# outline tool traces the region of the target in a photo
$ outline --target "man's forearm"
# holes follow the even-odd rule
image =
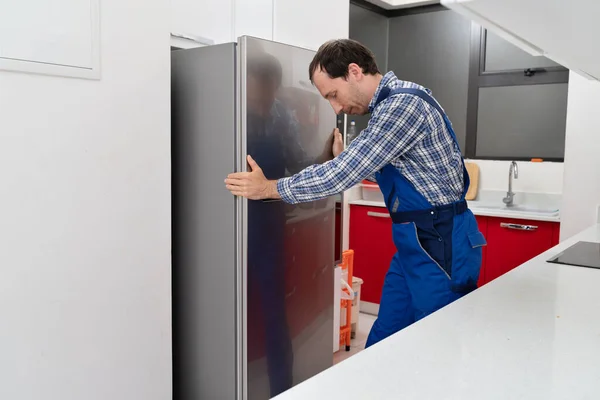
[[[327,151],[319,155],[313,164],[322,164],[334,158],[333,154],[330,149],[327,153]]]

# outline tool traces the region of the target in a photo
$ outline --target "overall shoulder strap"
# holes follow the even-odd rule
[[[401,88],[391,89],[385,86],[380,92],[376,101],[376,105],[377,105],[389,97],[398,94],[409,94],[414,95],[420,98],[425,101],[438,111],[445,120],[447,120],[446,114],[437,101],[426,92],[420,89],[412,88]]]
[[[422,90],[414,88],[398,88],[396,89],[390,90],[389,96],[397,94],[411,94],[419,97],[425,101],[438,111],[444,119],[446,116],[445,112],[433,97],[432,97],[426,92]]]
[[[453,129],[451,122],[444,111],[435,99],[423,90],[414,88],[401,88],[391,89],[386,87],[382,89],[377,99],[376,104],[377,104],[391,96],[398,94],[409,94],[414,95],[420,98],[429,104],[440,113],[441,116],[447,126],[453,140],[458,144],[458,140]]]

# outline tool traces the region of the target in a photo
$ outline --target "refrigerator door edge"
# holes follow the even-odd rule
[[[237,367],[237,398],[241,400],[247,400],[248,396],[247,381],[247,270],[247,214],[247,199],[242,197],[236,197],[235,201],[236,207],[236,276],[237,296],[236,301]],[[244,71],[246,70],[246,39],[241,37],[236,47],[236,120],[235,157],[236,163],[235,168],[236,172],[247,172],[246,156],[247,152],[246,143],[246,109],[247,105],[245,96],[246,78]]]

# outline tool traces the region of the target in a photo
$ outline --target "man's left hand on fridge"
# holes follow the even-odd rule
[[[274,199],[279,199],[281,198],[277,190],[277,181],[273,180],[268,180],[264,175],[262,170],[249,154],[247,160],[250,168],[249,172],[230,173],[225,181],[226,187],[233,195],[245,197],[251,200]]]
[[[335,128],[333,132],[333,138],[332,151],[334,158],[338,156],[343,152],[344,148],[343,138],[341,133],[338,128]]]

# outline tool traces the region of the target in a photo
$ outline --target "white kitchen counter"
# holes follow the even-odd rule
[[[280,395],[275,399],[342,399],[346,400],[381,399],[596,399],[600,398],[600,270],[547,263],[548,259],[580,240],[600,243],[600,224],[566,241],[448,306],[372,347],[359,353]]]

